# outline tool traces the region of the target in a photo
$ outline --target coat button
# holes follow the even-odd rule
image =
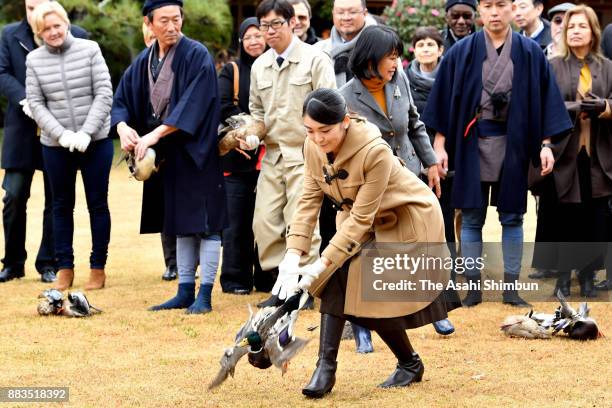
[[[389,119],[392,120],[393,118],[392,114],[391,116],[390,114]]]
[[[390,136],[394,136],[394,132],[390,132],[389,134]]]

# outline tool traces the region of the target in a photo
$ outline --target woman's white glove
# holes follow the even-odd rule
[[[91,136],[82,131],[78,131],[75,134],[76,141],[75,139],[74,149],[78,150],[79,152],[84,153],[89,145],[91,141]]]
[[[249,135],[245,137],[244,142],[241,138],[240,141],[239,145],[241,150],[253,150],[257,148],[259,146],[260,142],[259,138],[255,135]]]
[[[301,268],[296,272],[296,276],[299,275],[302,277],[297,284],[294,290],[296,292],[300,289],[307,291],[313,283],[327,267],[323,263],[321,259],[317,259],[315,262],[305,266]]]
[[[299,268],[299,264],[301,256],[293,252],[287,252],[278,267],[279,273],[276,281],[272,289],[272,295],[276,295],[279,299],[283,300],[292,294],[288,290],[294,289],[298,282],[298,276],[297,272]]]
[[[19,102],[19,103],[22,107],[22,109],[23,113],[31,119],[34,119],[33,116],[31,109],[27,100],[28,99],[24,99]]]
[[[63,131],[58,140],[58,143],[63,147],[68,149],[72,152],[74,149],[74,144],[76,141],[76,133],[68,129],[67,129]]]

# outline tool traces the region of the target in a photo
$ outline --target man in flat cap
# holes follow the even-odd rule
[[[177,235],[176,251],[179,280],[177,296],[164,303],[153,307],[149,310],[187,309],[187,313],[205,313],[211,311],[211,292],[219,261],[220,245],[220,232],[226,225],[226,211],[224,181],[217,149],[217,129],[220,113],[216,74],[213,58],[204,46],[182,34],[183,12],[183,1],[147,0],[143,8],[144,21],[157,39],[154,44],[142,52],[125,72],[116,91],[111,116],[111,126],[116,127],[123,151],[134,152],[137,159],[144,157],[149,147],[153,147],[161,163],[159,177],[147,180],[144,185],[141,224],[141,233],[163,232],[170,235]],[[195,299],[195,271],[198,265],[198,255],[202,265],[200,291]]]
[[[474,32],[475,28],[474,22],[477,5],[477,0],[447,0],[445,5],[446,15],[445,17],[447,26],[441,33],[444,41],[444,52],[446,52],[458,41]]]
[[[559,46],[561,38],[563,26],[563,19],[567,11],[573,9],[577,5],[567,2],[566,3],[562,3],[551,8],[547,13],[550,20],[550,26],[552,41],[546,48],[545,51],[546,56],[550,59],[557,55],[559,51]]]

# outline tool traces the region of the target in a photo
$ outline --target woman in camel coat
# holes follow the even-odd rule
[[[332,389],[335,382],[336,359],[344,322],[348,320],[377,332],[398,359],[397,370],[380,386],[385,387],[405,386],[421,380],[424,369],[420,358],[413,350],[405,330],[422,326],[447,317],[447,311],[459,305],[447,303],[443,291],[431,292],[429,297],[414,293],[398,300],[389,293],[390,302],[385,299],[386,295],[383,291],[377,299],[363,294],[362,284],[367,282],[373,269],[365,264],[366,243],[392,243],[403,250],[410,248],[409,243],[432,243],[431,247],[445,247],[443,217],[436,197],[428,187],[402,164],[382,137],[377,127],[360,118],[348,116],[345,100],[338,91],[323,88],[313,91],[306,99],[304,105],[304,122],[308,136],[304,147],[305,167],[304,185],[295,216],[287,231],[287,254],[279,266],[279,276],[283,289],[293,291],[296,287],[307,290],[313,295],[321,298],[321,338],[317,368],[309,385],[302,390],[309,397],[321,397]],[[338,210],[336,221],[337,231],[317,261],[294,272],[299,265],[299,257],[309,251],[313,232],[324,195],[330,198]],[[435,276],[436,281],[445,281],[443,271],[426,271],[428,277]],[[390,252],[383,248],[380,253]],[[297,275],[302,275],[298,284]]]

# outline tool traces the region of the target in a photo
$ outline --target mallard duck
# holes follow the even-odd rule
[[[119,162],[124,161],[127,163],[130,174],[133,178],[139,181],[144,181],[150,178],[153,173],[157,172],[159,168],[156,164],[156,154],[155,150],[151,148],[147,148],[145,155],[141,160],[136,160],[134,152],[124,152]]]
[[[62,309],[63,293],[55,289],[47,289],[41,293],[37,298],[42,299],[37,306],[37,310],[40,315],[58,314],[58,311]]]
[[[570,338],[580,340],[594,340],[604,336],[598,327],[594,319],[589,317],[590,309],[586,302],[582,302],[576,312],[570,305],[559,289],[557,296],[561,304],[557,309],[552,323],[553,331],[553,335],[563,330]]]
[[[531,339],[547,339],[551,338],[551,334],[547,327],[542,326],[539,322],[532,318],[533,314],[533,310],[525,315],[514,315],[506,317],[500,329],[508,336],[513,337],[519,337]]]
[[[47,289],[38,297],[43,299],[38,304],[37,310],[40,315],[61,315],[71,317],[84,317],[96,314],[101,313],[101,310],[91,305],[85,295],[81,292],[69,292],[65,299],[64,296],[61,292],[55,289]]]
[[[284,376],[290,361],[310,341],[293,336],[293,330],[299,311],[308,298],[308,292],[299,292],[288,299],[281,305],[277,307],[266,307],[259,310],[255,316],[249,304],[249,318],[236,335],[234,347],[226,348],[220,361],[221,369],[207,388],[211,389],[217,387],[226,380],[228,376],[234,376],[235,366],[244,355],[248,354],[249,363],[257,368],[266,369],[273,365],[280,369]]]
[[[262,138],[266,130],[263,122],[254,119],[251,115],[244,113],[239,113],[241,114],[231,116],[226,120],[227,126],[219,130],[219,139],[218,148],[221,156],[226,155],[230,150],[237,149],[240,145],[238,138],[244,138],[249,135],[255,135]],[[239,149],[243,154],[246,154]]]

